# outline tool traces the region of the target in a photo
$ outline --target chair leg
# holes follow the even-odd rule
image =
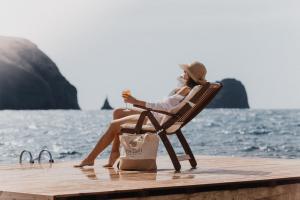
[[[176,171],[180,171],[181,167],[181,165],[173,148],[165,132],[164,131],[160,133],[159,134],[159,135],[168,153],[170,157],[174,167]]]
[[[195,168],[196,168],[197,164],[196,160],[189,145],[186,140],[181,130],[177,130],[179,131],[176,131],[176,134],[186,154],[190,156],[190,157],[189,161],[192,167]]]

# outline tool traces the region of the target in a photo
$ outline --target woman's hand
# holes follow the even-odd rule
[[[124,100],[125,103],[136,104],[137,104],[138,100],[132,96],[127,94],[122,94],[122,96]]]
[[[177,91],[177,94],[184,96],[187,96],[191,90],[188,86],[183,86],[182,88]]]

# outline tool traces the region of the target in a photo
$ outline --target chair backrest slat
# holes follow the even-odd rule
[[[171,126],[175,123],[184,115],[191,109],[191,107],[188,103],[184,103],[182,107],[175,113],[176,117],[169,117],[169,119],[164,122],[163,121],[162,127],[165,129],[169,128]],[[204,94],[207,89],[208,89],[210,84],[208,83],[205,84],[205,85],[201,87],[201,88],[194,96],[190,98],[190,102],[191,101],[195,102],[195,98],[198,98]],[[183,100],[184,101],[185,101],[187,97]]]
[[[196,98],[195,106],[189,109],[179,120],[179,121],[183,122],[187,121],[186,120],[192,113],[197,112],[197,114],[200,113],[196,111],[198,111],[200,107],[204,107],[202,105],[205,99],[205,97],[209,96],[210,94],[210,88],[208,88],[197,100]]]
[[[194,107],[188,112],[182,120],[183,124],[183,126],[193,119],[196,116],[208,105],[222,87],[221,84],[216,83],[212,83],[208,89],[205,92],[198,100],[198,101]]]
[[[192,108],[190,104],[186,103],[176,114],[177,117],[172,117],[161,126],[165,129],[167,129],[173,125],[177,122],[182,123],[181,127],[188,123],[190,121],[204,109],[215,96],[222,87],[223,86],[219,83],[206,83],[190,100],[190,102],[194,103],[194,106]]]

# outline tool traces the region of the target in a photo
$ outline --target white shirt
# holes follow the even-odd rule
[[[182,101],[185,97],[179,94],[175,94],[170,96],[158,102],[152,103],[151,101],[149,104],[147,101],[145,106],[148,108],[165,111],[168,112]],[[164,115],[164,114],[159,113],[155,112],[152,112],[155,118],[160,122]]]

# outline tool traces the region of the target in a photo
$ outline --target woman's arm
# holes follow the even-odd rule
[[[124,102],[145,107],[151,108],[153,109],[167,111],[171,109],[171,108],[175,106],[183,100],[185,96],[187,96],[190,91],[190,88],[186,86],[184,86],[177,91],[175,95],[169,96],[168,98],[158,102],[153,103],[149,103],[141,100],[139,100],[132,96],[126,94],[121,96],[124,98]]]
[[[146,102],[141,100],[139,100],[134,97],[130,95],[122,95],[123,98],[125,103],[128,103],[141,106],[145,107],[146,106]]]

